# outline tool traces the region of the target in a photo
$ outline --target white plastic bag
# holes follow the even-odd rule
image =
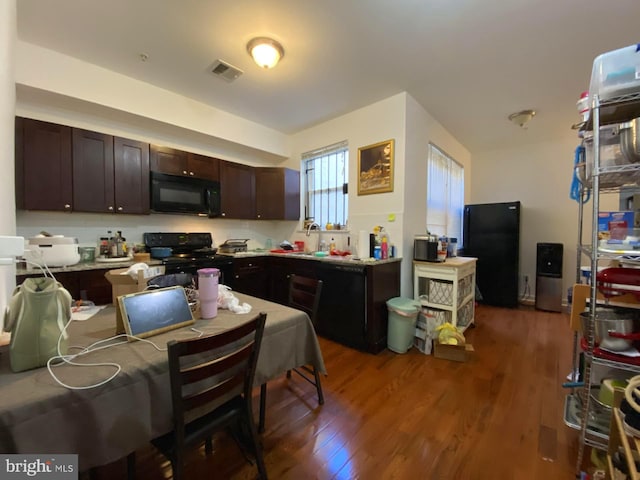
[[[217,298],[218,307],[223,309],[227,309],[234,313],[242,314],[251,312],[252,307],[247,302],[240,304],[239,299],[231,292],[231,288],[223,284],[219,284],[218,287],[218,300]]]

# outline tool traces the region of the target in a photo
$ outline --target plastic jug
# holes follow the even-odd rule
[[[198,276],[198,293],[200,304],[200,316],[204,319],[211,319],[217,317],[218,284],[218,280],[220,272],[219,269],[213,268],[205,268],[197,270]]]

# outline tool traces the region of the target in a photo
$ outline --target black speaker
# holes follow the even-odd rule
[[[536,275],[539,276],[562,277],[563,252],[563,244],[555,243],[537,243]]]

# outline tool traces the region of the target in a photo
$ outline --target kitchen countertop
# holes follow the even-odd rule
[[[311,260],[328,263],[358,265],[377,265],[402,261],[402,257],[396,257],[383,260],[365,259],[355,259],[350,256],[335,256],[317,257],[311,254],[303,253],[274,253],[267,251],[250,251],[230,254],[220,253],[216,255],[237,258],[246,258],[270,256],[275,257],[291,258],[305,260]],[[131,260],[119,262],[95,262],[79,263],[74,265],[63,267],[49,267],[49,270],[53,273],[86,271],[91,270],[106,270],[120,268],[126,268],[135,263]],[[40,268],[27,268],[18,263],[16,270],[16,275],[22,275],[41,274]],[[152,259],[151,261],[146,263],[151,266],[162,264],[161,260]]]
[[[306,260],[313,260],[328,263],[359,265],[378,265],[388,263],[398,262],[402,260],[402,257],[395,257],[383,260],[367,259],[356,259],[349,255],[347,256],[334,256],[328,255],[324,257],[317,257],[310,253],[302,253],[298,252],[288,253],[275,253],[264,250],[265,251],[251,251],[228,254],[219,253],[218,255],[223,255],[235,258],[247,258],[268,256],[275,257],[290,258]]]
[[[52,273],[71,272],[94,270],[106,270],[120,268],[127,268],[135,263],[133,260],[124,260],[126,261],[112,262],[94,262],[78,263],[74,265],[63,267],[49,267],[49,269]],[[26,268],[23,264],[18,263],[16,270],[16,275],[21,275],[40,274],[41,270],[37,267]],[[162,264],[161,260],[150,259],[152,260],[146,263],[151,266]]]

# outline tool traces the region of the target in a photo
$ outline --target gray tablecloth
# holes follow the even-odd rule
[[[115,362],[123,368],[116,378],[103,386],[86,390],[71,390],[57,384],[45,368],[17,373],[11,373],[8,347],[0,348],[0,451],[4,453],[78,453],[81,470],[117,460],[171,429],[171,405],[166,351],[158,351],[151,345],[140,342],[134,342],[94,352],[77,360],[81,362]],[[241,302],[248,302],[253,308],[249,314],[234,314],[226,310],[219,310],[217,318],[210,320],[198,320],[193,326],[209,334],[243,323],[262,311],[268,314],[256,374],[255,385],[259,385],[295,367],[305,364],[312,364],[326,375],[324,363],[315,332],[308,316],[303,312],[256,298],[236,293]],[[109,307],[87,321],[71,323],[69,345],[85,346],[113,335],[115,330],[115,309]],[[64,382],[75,386],[90,385],[107,378],[116,371],[112,366],[85,367],[64,365],[53,370]],[[196,334],[187,327],[148,338],[164,349],[171,338],[187,338]]]

